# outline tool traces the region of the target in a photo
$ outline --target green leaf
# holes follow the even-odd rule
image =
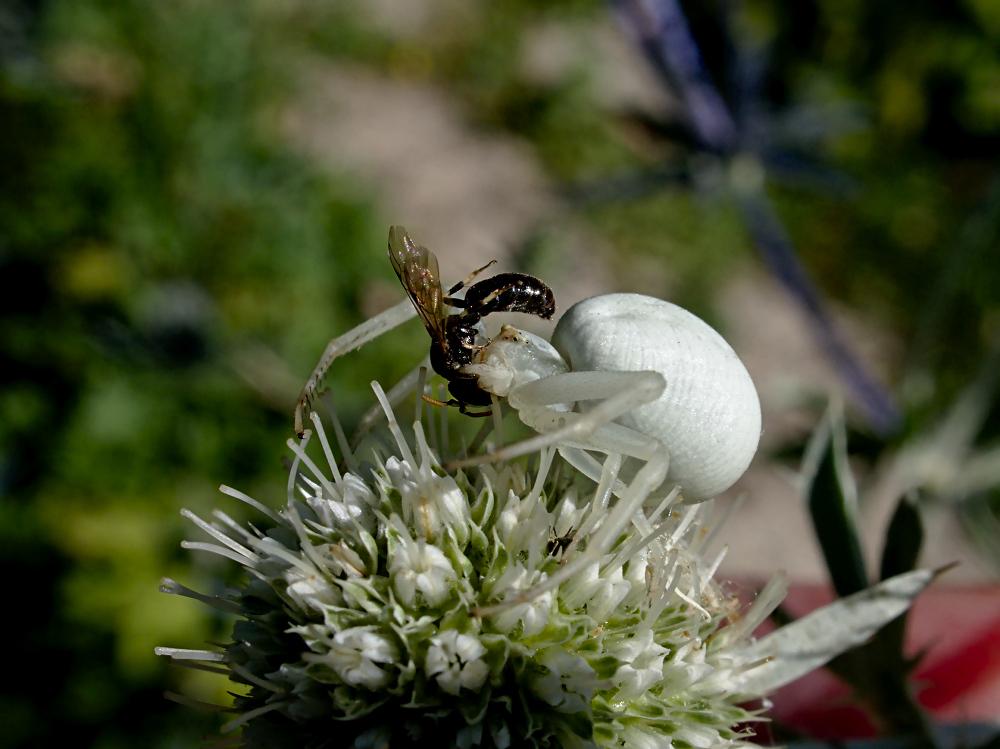
[[[835,590],[841,598],[864,590],[869,584],[856,526],[857,490],[848,464],[846,438],[842,414],[838,409],[831,407],[811,439],[804,458],[802,472],[807,487],[805,492],[814,529],[824,557]]]
[[[923,543],[923,525],[917,505],[918,498],[915,492],[909,496],[900,499],[887,530],[880,568],[880,578],[884,580],[914,569]],[[907,617],[905,613],[885,626],[871,644],[871,648],[877,648],[879,661],[885,663],[890,670],[905,674],[909,670],[904,651],[905,634]]]
[[[887,530],[880,568],[880,579],[884,580],[914,569],[924,540],[924,534],[921,516],[917,507],[919,498],[915,493],[900,499]]]

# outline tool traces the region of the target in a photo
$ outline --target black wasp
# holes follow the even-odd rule
[[[402,226],[392,226],[389,231],[388,252],[391,263],[431,338],[430,359],[433,370],[449,382],[449,391],[453,397],[447,404],[459,407],[464,414],[469,406],[490,406],[490,394],[480,389],[475,376],[462,371],[463,367],[471,363],[476,352],[482,348],[476,341],[479,332],[477,326],[482,318],[494,312],[520,312],[535,315],[543,319],[550,319],[555,311],[554,295],[549,287],[537,278],[520,273],[501,273],[470,285],[463,300],[451,296],[466,286],[472,278],[491,264],[477,270],[465,280],[454,285],[445,293],[441,284],[437,258],[430,250],[413,242]],[[449,306],[461,311],[454,313],[449,312]]]

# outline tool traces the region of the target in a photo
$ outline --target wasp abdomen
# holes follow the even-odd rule
[[[465,297],[465,308],[478,316],[483,317],[494,312],[517,312],[530,314],[549,320],[555,312],[555,302],[553,293],[549,287],[538,279],[525,274],[515,273],[502,273],[478,282],[470,287]]]

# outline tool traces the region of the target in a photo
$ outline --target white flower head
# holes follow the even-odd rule
[[[414,606],[418,592],[425,603],[431,607],[439,606],[446,601],[450,594],[456,573],[449,560],[438,547],[421,539],[411,540],[404,531],[395,544],[390,544],[388,568],[393,587],[400,601],[408,608]]]
[[[380,390],[395,453],[354,454],[335,423],[341,455],[336,456],[320,421],[314,418],[317,439],[288,443],[294,455],[285,504],[279,511],[226,486],[222,491],[259,511],[265,518],[245,527],[218,511],[211,521],[184,512],[211,540],[184,544],[235,561],[249,571],[245,584],[226,596],[205,596],[166,580],[162,590],[196,598],[237,616],[230,645],[218,650],[157,650],[178,660],[202,660],[228,669],[231,679],[243,685],[234,704],[244,746],[294,749],[331,740],[345,747],[406,744],[475,747],[726,747],[746,744],[743,726],[757,715],[741,707],[870,636],[875,627],[898,615],[930,579],[926,572],[891,579],[846,606],[820,612],[755,642],[751,633],[782,599],[785,581],[778,575],[747,611],[740,611],[713,576],[723,555],[706,551],[713,503],[682,506],[673,487],[659,486],[651,463],[623,473],[618,455],[605,458],[598,486],[558,461],[555,449],[467,472],[447,472],[417,422],[407,437]],[[447,451],[445,436],[435,432],[430,442]]]
[[[390,678],[389,673],[377,664],[393,664],[398,656],[398,650],[389,638],[381,634],[374,627],[356,627],[336,632],[331,638],[324,640],[316,640],[313,647],[326,652],[303,654],[303,660],[307,663],[328,665],[347,685],[362,687],[372,690],[385,686]]]
[[[619,691],[619,697],[623,699],[635,699],[663,679],[663,667],[665,658],[669,651],[655,642],[653,631],[646,629],[617,643],[609,643],[608,650],[621,664],[612,678]]]
[[[599,684],[594,670],[584,658],[561,648],[550,648],[538,653],[535,660],[542,671],[530,682],[531,690],[559,712],[576,713],[587,709]]]
[[[324,606],[341,604],[343,600],[340,590],[336,587],[323,575],[316,571],[307,572],[297,567],[291,567],[284,572],[284,577],[287,583],[286,593],[298,607],[304,610],[322,611]]]
[[[478,691],[483,685],[489,674],[489,667],[483,659],[486,649],[476,637],[453,630],[447,630],[431,638],[425,661],[425,669],[428,676],[432,677],[447,694],[456,695],[463,689]]]
[[[520,626],[522,636],[529,637],[539,634],[549,622],[551,608],[554,598],[552,591],[546,591],[500,610],[491,619],[492,625],[501,632],[510,633]],[[497,582],[496,587],[504,592],[504,600],[514,600],[522,593],[531,589],[533,585],[544,582],[545,574],[534,576],[522,564],[512,563]]]
[[[425,464],[418,467],[407,461],[391,457],[386,461],[385,469],[392,486],[400,493],[402,501],[402,518],[417,530],[419,536],[429,541],[438,539],[445,532],[454,533],[460,539],[466,539],[468,534],[469,511],[467,498],[452,477],[438,475]]]

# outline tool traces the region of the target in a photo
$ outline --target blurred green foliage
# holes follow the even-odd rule
[[[383,255],[385,221],[372,194],[349,179],[324,173],[291,150],[282,129],[283,105],[297,89],[296,65],[306,56],[345,58],[393,76],[440,84],[462,100],[476,126],[511,133],[530,142],[555,182],[576,183],[652,167],[681,152],[678,145],[629,137],[625,112],[611,110],[592,92],[597,56],[589,53],[589,34],[606,20],[607,6],[595,0],[450,4],[430,34],[396,36],[356,2],[321,4],[256,1],[20,0],[0,11],[0,554],[16,572],[7,612],[20,612],[18,666],[34,678],[6,681],[0,722],[11,745],[59,746],[64,737],[95,748],[190,746],[216,722],[162,702],[164,687],[222,701],[218,682],[165,670],[150,654],[155,643],[195,647],[226,632],[194,603],[169,600],[154,589],[161,574],[205,587],[220,574],[214,562],[179,552],[179,506],[211,507],[220,480],[262,497],[282,495],[281,465],[294,397],[328,337],[355,324],[378,279],[393,282]],[[732,18],[719,2],[690,7],[691,22],[718,81],[730,80],[734,58],[723,31],[768,54],[762,105],[777,111],[802,106],[861,114],[823,142],[823,156],[855,184],[847,194],[777,185],[772,192],[804,259],[830,294],[872,312],[910,344],[900,365],[902,392],[915,425],[932,420],[954,397],[995,337],[1000,317],[1000,174],[1000,8],[989,0],[888,2],[755,0]],[[643,258],[670,265],[674,297],[706,314],[704,300],[727,269],[753,262],[749,243],[725,196],[672,187],[641,198],[586,207],[592,226],[622,253],[621,273]],[[359,416],[350,406],[374,373],[387,382],[411,362],[391,355],[397,335],[334,372],[333,383],[347,424]],[[541,27],[578,35],[582,51],[559,76],[542,80],[524,71],[525,40]],[[986,419],[984,438],[998,435],[1000,419]]]
[[[180,720],[162,697],[165,669],[151,654],[156,643],[195,646],[226,633],[198,607],[158,594],[156,580],[166,573],[193,583],[207,579],[214,565],[179,552],[179,506],[209,507],[218,481],[280,493],[280,463],[297,389],[330,335],[357,322],[372,258],[382,259],[383,231],[365,194],[349,186],[331,182],[283,145],[276,115],[291,82],[283,62],[297,38],[264,4],[183,2],[166,5],[141,1],[25,4],[9,19],[20,24],[19,44],[7,46],[0,86],[0,308],[0,430],[1,554],[15,569],[23,663],[37,678],[9,683],[0,717],[9,745],[56,746],[69,734],[77,745],[111,747],[191,745],[209,724],[194,715]],[[398,370],[383,349],[362,354],[366,366],[340,375],[339,390],[355,393],[366,386],[364,372]],[[220,684],[172,673],[210,701],[221,701]]]

